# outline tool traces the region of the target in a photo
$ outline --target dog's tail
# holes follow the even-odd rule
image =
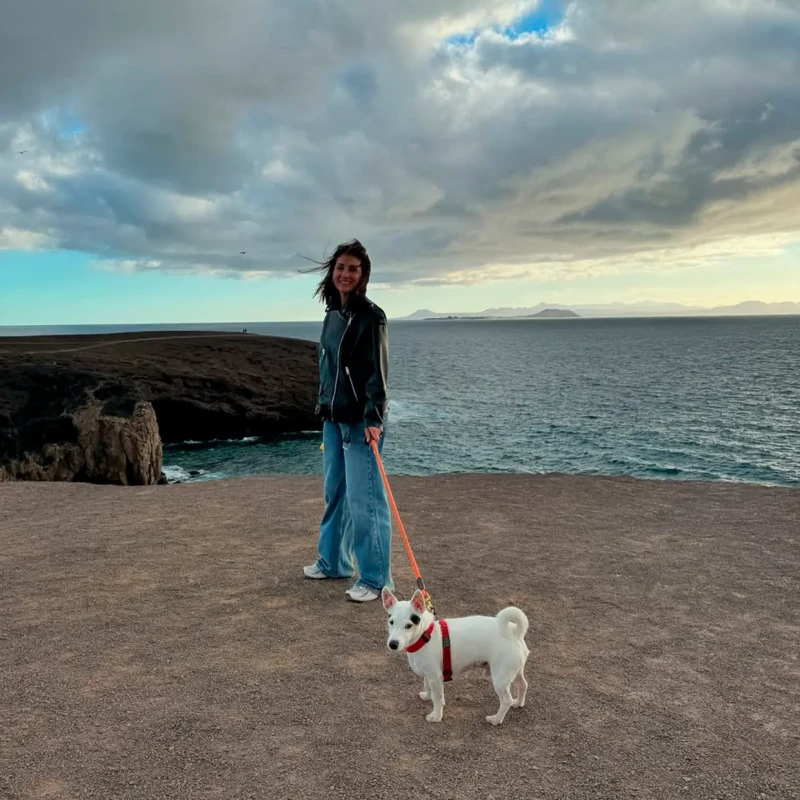
[[[529,624],[527,616],[518,608],[513,606],[509,606],[498,613],[496,617],[501,633],[504,637],[509,638],[524,639],[528,630]]]

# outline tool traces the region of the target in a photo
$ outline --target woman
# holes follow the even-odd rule
[[[383,586],[392,587],[390,564],[391,540],[391,520],[388,500],[371,444],[375,442],[382,453],[387,411],[388,344],[386,315],[365,296],[372,266],[366,250],[357,239],[338,246],[330,259],[318,268],[325,274],[314,295],[327,305],[319,349],[319,392],[317,412],[323,419],[323,459],[325,510],[320,528],[319,557],[315,564],[304,567],[304,575],[310,579],[347,578],[354,576],[354,556],[360,577],[345,594],[353,602],[368,602],[378,599]]]

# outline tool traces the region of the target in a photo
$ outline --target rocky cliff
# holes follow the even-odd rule
[[[84,481],[121,484],[153,484],[161,478],[162,443],[252,436],[273,437],[290,432],[320,427],[314,415],[317,375],[315,343],[305,341],[243,334],[150,332],[138,334],[0,339],[0,479]]]

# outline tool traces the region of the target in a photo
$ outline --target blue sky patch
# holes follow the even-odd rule
[[[536,8],[532,11],[516,20],[513,24],[505,28],[494,27],[493,29],[512,40],[531,33],[542,35],[562,22],[565,15],[564,0],[540,0]],[[452,35],[447,39],[447,43],[459,46],[472,46],[481,30],[475,30]]]
[[[80,136],[86,132],[88,128],[85,122],[72,112],[64,108],[56,108],[45,112],[41,116],[41,120],[45,127],[56,132],[63,139],[73,139]]]
[[[523,17],[507,28],[502,32],[510,38],[514,39],[526,34],[535,33],[541,35],[555,27],[563,21],[565,13],[563,0],[541,0],[536,9]]]

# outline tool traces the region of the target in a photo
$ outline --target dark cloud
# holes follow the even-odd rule
[[[535,4],[509,0],[488,4],[479,0],[343,0],[339,2],[256,0],[141,0],[137,4],[84,0],[4,0],[0,33],[0,220],[2,246],[73,247],[147,269],[288,272],[304,265],[296,253],[317,257],[340,240],[357,235],[369,245],[389,282],[471,280],[487,265],[499,265],[496,274],[518,274],[525,264],[598,264],[645,256],[669,263],[671,249],[705,247],[750,234],[794,235],[800,192],[800,14],[797,2],[574,0],[558,30],[513,38],[498,33]],[[474,32],[469,44],[453,44],[452,34]]]

